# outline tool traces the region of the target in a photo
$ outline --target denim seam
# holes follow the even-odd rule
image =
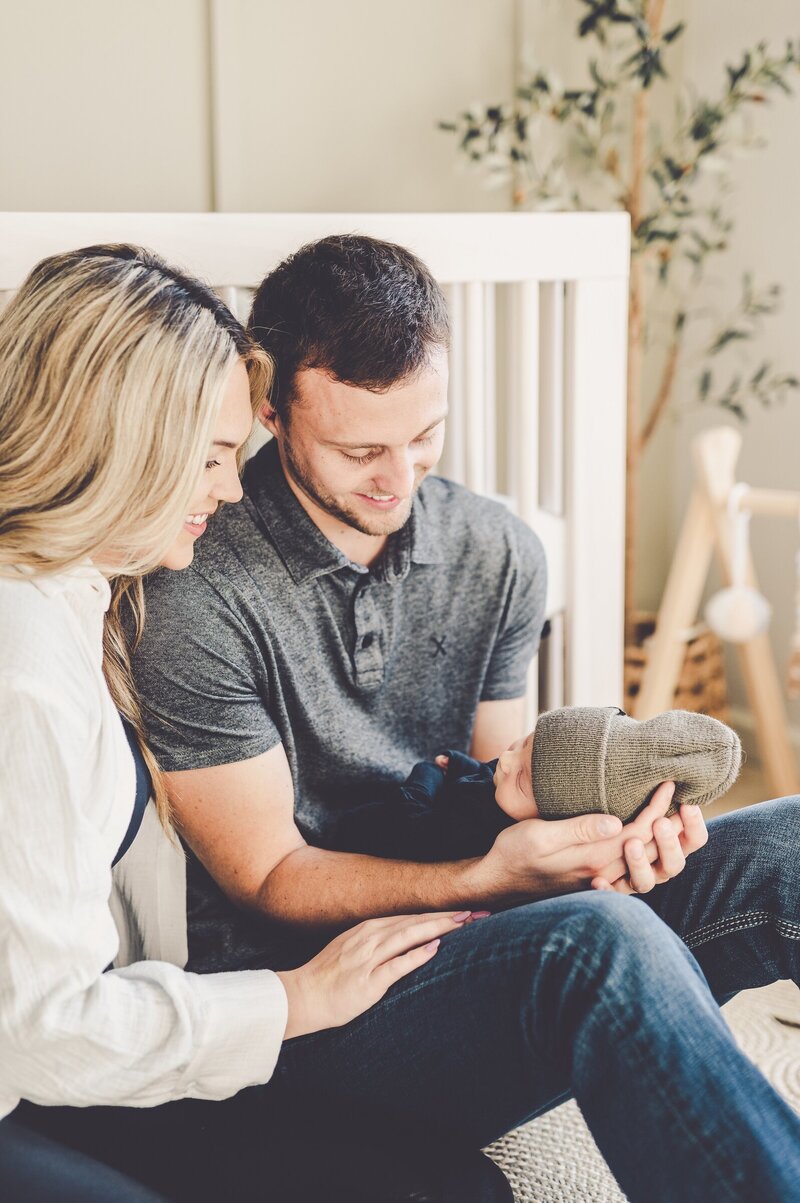
[[[695,948],[725,935],[770,924],[774,925],[780,935],[788,939],[800,940],[800,924],[773,915],[766,911],[754,911],[723,918],[687,934],[683,938],[685,944],[690,948]]]
[[[728,1182],[719,1175],[719,1161],[713,1157],[702,1140],[698,1140],[697,1135],[686,1123],[683,1113],[672,1104],[669,1090],[662,1090],[662,1105],[671,1113],[678,1129],[682,1131],[700,1154],[714,1174],[718,1175],[718,1183],[722,1186],[733,1203],[739,1198],[738,1190],[741,1181]],[[607,1005],[601,995],[596,999],[608,1016],[609,1027],[618,1033],[623,1044],[626,1037],[633,1037],[633,1045],[641,1062],[649,1061],[648,1054],[640,1055],[636,1033],[627,1032],[619,1020],[619,1016],[615,1009]],[[581,973],[587,983],[592,984],[592,976],[588,964],[579,954],[572,961],[572,966]]]

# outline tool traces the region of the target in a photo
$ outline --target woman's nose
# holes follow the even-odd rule
[[[243,496],[243,490],[240,478],[235,465],[231,465],[222,472],[211,491],[215,499],[231,503],[239,502]]]

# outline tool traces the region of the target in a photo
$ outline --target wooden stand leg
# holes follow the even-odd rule
[[[800,792],[800,776],[791,740],[781,685],[767,633],[763,633],[737,647],[754,720],[759,750],[770,789],[778,795]],[[700,435],[692,446],[699,482],[706,494],[712,519],[715,545],[725,585],[732,585],[732,554],[730,524],[727,509],[728,498],[734,483],[734,470],[741,443],[741,434],[731,428],[722,428]],[[758,586],[751,555],[748,550],[745,581],[755,590]]]
[[[724,427],[705,432],[694,441],[692,451],[698,480],[682,529],[649,650],[642,686],[633,711],[636,718],[646,719],[671,707],[685,652],[687,631],[695,621],[713,550],[717,554],[726,586],[731,583],[732,562],[727,508],[742,437],[734,428]],[[758,744],[770,788],[777,794],[800,793],[800,776],[791,742],[781,687],[767,634],[762,634],[738,647],[751,708],[755,719]],[[747,556],[747,582],[754,588],[758,588],[751,557]]]
[[[713,524],[709,504],[701,490],[695,490],[681,531],[668,578],[654,633],[648,645],[648,653],[640,692],[634,704],[633,717],[644,720],[671,708],[686,650],[686,632],[694,624],[711,559],[714,543]]]
[[[774,796],[800,793],[800,777],[791,741],[781,687],[767,634],[763,633],[738,648],[748,695],[755,720],[758,744],[769,787]]]

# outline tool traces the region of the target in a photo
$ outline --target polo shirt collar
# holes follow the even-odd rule
[[[277,444],[273,438],[248,463],[244,477],[245,492],[270,536],[295,583],[299,585],[349,565],[350,560],[326,538],[303,508],[286,481],[279,458]]]
[[[443,532],[438,531],[438,540],[426,508],[424,497],[424,482],[414,498],[409,524],[411,540],[410,547],[411,561],[420,564],[432,564],[441,563],[444,558],[441,540]]]
[[[262,448],[247,466],[244,483],[246,494],[272,538],[281,557],[296,584],[302,584],[310,580],[336,571],[344,567],[365,573],[370,570],[352,561],[325,537],[302,506],[286,481],[278,453],[277,442],[273,439]],[[441,554],[435,544],[423,503],[418,493],[414,500],[410,519],[404,528],[391,538],[381,559],[379,573],[388,581],[403,579],[407,575],[411,562],[425,564],[441,562]]]

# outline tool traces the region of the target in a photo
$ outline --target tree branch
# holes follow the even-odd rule
[[[681,342],[680,332],[676,330],[670,344],[656,395],[641,433],[639,443],[639,452],[643,452],[648,444],[660,420],[663,413],[668,407],[674,384]]]

